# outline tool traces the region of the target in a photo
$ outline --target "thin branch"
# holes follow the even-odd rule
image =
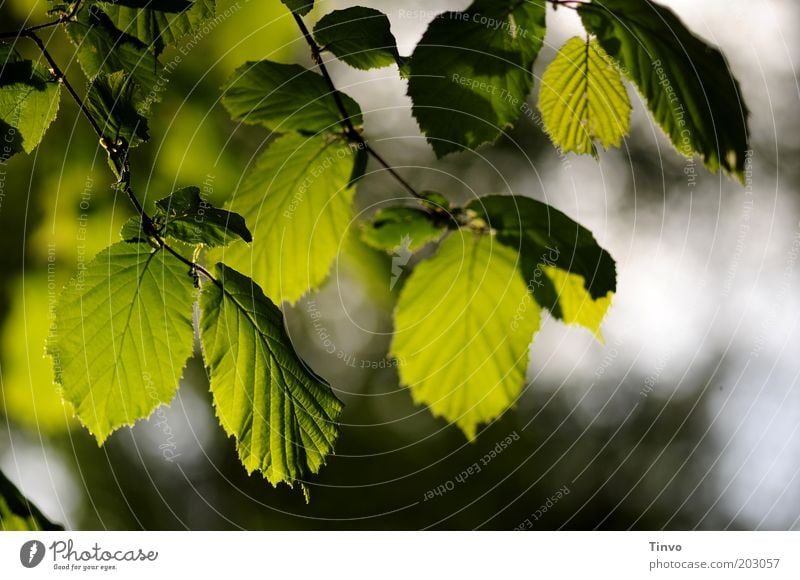
[[[205,268],[198,263],[184,257],[167,243],[155,227],[152,220],[135,194],[130,183],[130,170],[127,158],[127,145],[120,150],[110,151],[110,155],[119,175],[118,185],[123,189],[142,220],[142,228],[144,232],[158,243],[159,247],[166,250],[180,261],[188,266],[192,271],[201,273],[209,280],[222,289],[222,284]]]
[[[223,288],[222,283],[211,274],[208,270],[198,263],[186,258],[166,243],[162,237],[155,233],[152,237],[159,243],[162,248],[166,250],[180,261],[188,266],[193,270],[201,273],[210,281],[222,289]]]
[[[37,46],[47,61],[51,69],[54,76],[62,83],[92,127],[106,149],[107,145],[102,130],[85,105],[83,99],[79,96],[53,58],[38,35],[34,32],[25,32],[24,37],[31,39]]]
[[[128,149],[126,144],[109,143],[104,136],[101,128],[90,112],[81,98],[74,89],[42,41],[36,33],[29,29],[23,32],[22,36],[31,39],[38,47],[51,68],[53,74],[65,87],[99,138],[101,145],[105,148],[115,167],[118,174],[118,184],[124,191],[140,217],[144,232],[150,236],[163,248],[189,267],[192,271],[201,273],[216,285],[221,287],[221,283],[207,270],[203,266],[184,257],[170,246],[159,234],[154,225],[152,220],[135,194],[130,183],[130,170],[127,157]]]
[[[70,21],[76,15],[81,3],[81,0],[77,0],[73,5],[72,9],[67,13],[63,13],[58,19],[45,23],[28,27],[19,31],[7,32],[0,32],[0,39],[9,39],[27,36],[31,33],[44,29],[54,27],[60,24]]]
[[[301,17],[293,12],[294,18],[312,52],[312,56],[328,86],[341,116],[341,122],[347,134],[348,138],[355,139],[358,132],[355,128],[350,118],[350,114],[345,105],[341,94],[336,87],[321,57],[321,50],[314,39]]]
[[[413,196],[422,200],[426,199],[423,195],[416,191],[416,189],[412,186],[370,145],[363,138],[359,133],[358,138],[358,143],[382,166],[387,170],[392,177]]]
[[[328,86],[341,116],[341,123],[345,131],[347,138],[357,143],[382,166],[386,169],[395,180],[414,197],[423,200],[426,199],[386,161],[364,138],[359,131],[355,128],[342,98],[341,92],[337,89],[326,67],[321,55],[321,48],[314,39],[302,18],[293,12],[293,16],[311,51],[312,57]]]

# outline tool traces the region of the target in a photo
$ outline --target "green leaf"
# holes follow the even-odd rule
[[[33,503],[28,500],[4,474],[0,471],[0,531],[60,531],[61,527],[49,521]]]
[[[110,143],[117,143],[121,138],[132,148],[143,142],[149,140],[149,133],[147,119],[138,113],[137,109],[142,101],[142,95],[134,80],[123,71],[119,71],[111,74],[100,73],[90,82],[85,103],[87,108],[102,130],[104,138]]]
[[[318,44],[346,63],[356,68],[364,70],[398,64],[402,62],[396,46],[396,41],[390,29],[390,22],[386,15],[374,9],[357,6],[341,10],[336,10],[324,16],[314,28],[314,36]]]
[[[313,0],[282,0],[282,3],[288,7],[291,11],[301,16],[303,16],[310,12],[314,4]]]
[[[272,142],[256,163],[233,198],[230,208],[243,216],[252,231],[254,243],[248,246],[240,242],[234,243],[222,252],[222,259],[254,279],[274,302],[288,301],[294,303],[310,289],[316,289],[326,278],[352,219],[353,190],[349,183],[353,169],[355,156],[349,145],[341,140],[332,140],[325,136],[310,138],[292,132]]]
[[[5,163],[11,157],[17,153],[24,151],[22,144],[22,137],[20,132],[14,127],[6,123],[0,118],[0,162]]]
[[[599,341],[603,342],[600,327],[613,298],[613,293],[609,292],[605,297],[593,298],[587,291],[584,277],[574,274],[554,266],[543,266],[542,269],[552,284],[552,290],[547,290],[555,293],[556,301],[556,307],[549,307],[552,313],[567,324],[574,324],[582,326],[591,331]]]
[[[492,142],[527,109],[526,98],[533,85],[532,67],[543,41],[545,30],[545,0],[476,0],[465,12],[447,12],[435,17],[411,56],[408,94],[413,100],[413,113],[438,157],[467,148],[474,148],[486,142]]]
[[[75,22],[71,22],[66,25],[68,35],[77,48],[77,57],[84,72],[90,80],[102,72],[109,74],[124,70],[133,78],[149,99],[157,100],[159,92],[154,90],[156,84],[157,72],[160,67],[157,57],[138,39],[117,29],[106,14],[96,5],[88,6],[84,4],[78,12]]]
[[[422,202],[424,206],[434,211],[447,212],[451,209],[451,205],[449,201],[445,196],[438,192],[432,191],[424,191],[420,193],[422,198]]]
[[[22,149],[29,154],[41,141],[48,127],[56,118],[59,106],[60,84],[49,73],[46,68],[29,60],[23,60],[10,45],[0,44],[0,109],[0,131],[3,141],[0,145],[0,158],[5,160]]]
[[[113,430],[146,417],[158,406],[170,402],[176,393],[184,365],[191,354],[193,345],[192,306],[194,295],[193,281],[186,266],[171,254],[142,243],[132,244],[121,242],[109,247],[76,274],[60,296],[56,309],[55,334],[48,342],[48,352],[52,356],[57,380],[62,387],[65,400],[72,404],[78,417],[101,444]]]
[[[438,239],[447,231],[447,225],[435,222],[432,215],[427,212],[415,208],[405,207],[381,208],[369,223],[364,225],[362,231],[362,239],[369,245],[377,249],[391,252],[400,247],[413,253],[428,243]]]
[[[224,89],[223,104],[234,119],[249,124],[262,124],[269,129],[282,132],[299,131],[315,134],[319,132],[333,132],[340,129],[341,116],[330,90],[323,77],[299,65],[266,61],[248,62],[234,72]],[[361,110],[357,103],[347,95],[340,93],[353,125],[362,125]]]
[[[531,298],[517,269],[518,254],[489,236],[481,236],[460,229],[444,241],[434,257],[418,265],[406,282],[401,292],[395,313],[395,331],[391,352],[396,358],[401,382],[409,386],[415,402],[427,404],[433,413],[457,424],[469,438],[474,438],[478,424],[491,421],[514,403],[521,391],[526,375],[529,346],[533,333],[539,328],[539,307]]]
[[[520,252],[519,267],[524,278],[532,289],[541,287],[543,276],[540,266],[555,266],[582,277],[587,290],[593,298],[603,298],[610,292],[616,291],[616,269],[614,260],[597,242],[591,232],[560,211],[544,203],[522,196],[488,195],[472,201],[467,207],[487,222],[495,233],[499,242]],[[550,306],[545,302],[539,302],[543,305]]]
[[[283,481],[291,486],[298,480],[309,498],[303,482],[310,474],[317,473],[332,450],[340,429],[335,422],[343,406],[326,382],[305,365],[295,351],[285,330],[282,314],[253,281],[223,264],[217,264],[219,284],[204,284],[200,301],[200,333],[205,363],[208,369],[215,408],[221,424],[228,435],[235,437],[238,453],[248,473],[259,469],[273,486]]]
[[[120,236],[123,241],[130,242],[148,242],[149,237],[145,231],[140,216],[133,216],[124,223],[120,232]]]
[[[147,45],[152,47],[156,55],[160,54],[166,46],[174,44],[184,36],[194,32],[215,15],[215,0],[195,0],[191,2],[184,0],[148,1],[138,0],[126,0],[122,2],[107,3],[103,2],[100,6],[117,28],[135,37]]]
[[[586,41],[577,36],[568,40],[544,72],[538,103],[545,129],[555,145],[565,152],[598,155],[594,141],[599,141],[606,150],[612,146],[618,147],[629,130],[631,105],[619,71],[596,40]]]
[[[721,52],[693,34],[670,9],[646,0],[602,0],[580,4],[578,10],[585,27],[591,32],[606,51],[622,68],[625,75],[636,84],[654,118],[666,133],[678,151],[686,156],[698,153],[708,168],[715,172],[721,168],[742,180],[744,175],[745,154],[749,147],[748,111],[739,86]]]
[[[153,220],[162,225],[162,233],[191,245],[203,244],[209,247],[224,246],[238,239],[251,243],[252,237],[245,223],[244,218],[240,215],[214,207],[201,197],[199,188],[191,186],[177,190],[169,196],[156,202],[157,210]]]

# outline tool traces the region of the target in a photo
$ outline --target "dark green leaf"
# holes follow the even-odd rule
[[[123,241],[130,242],[147,242],[149,237],[144,230],[141,218],[139,216],[135,216],[126,221],[120,232],[120,236]]]
[[[379,210],[369,224],[365,225],[362,231],[362,239],[369,245],[377,249],[391,252],[399,248],[414,252],[421,248],[426,244],[439,238],[447,231],[446,224],[435,223],[430,213],[415,208],[407,207],[390,207]]]
[[[262,61],[247,63],[235,71],[225,88],[223,103],[233,118],[249,124],[262,124],[270,129],[283,132],[298,131],[315,134],[319,132],[331,132],[339,130],[341,116],[333,96],[323,77],[299,65]],[[360,106],[347,95],[341,94],[353,125],[360,125],[362,121]]]
[[[0,109],[0,135],[4,139],[0,144],[0,159],[6,160],[14,154],[22,150],[29,153],[40,143],[48,127],[56,117],[59,108],[60,84],[51,76],[46,68],[29,60],[23,60],[10,45],[0,44]]]
[[[6,123],[0,119],[0,163],[4,163],[12,156],[24,150],[22,144],[22,135],[16,128]]]
[[[40,84],[40,81],[34,73],[33,61],[24,59],[15,49],[14,45],[3,42],[0,42],[0,86],[5,86],[17,83],[25,83]]]
[[[467,208],[474,211],[496,232],[498,241],[520,252],[520,268],[524,279],[533,283],[533,288],[539,287],[543,275],[542,266],[554,266],[582,277],[586,289],[593,298],[601,298],[616,290],[616,275],[615,262],[607,252],[599,246],[591,232],[556,209],[541,202],[522,196],[490,195],[473,200]]]
[[[104,2],[100,5],[117,28],[135,37],[147,45],[152,47],[156,55],[160,54],[165,47],[175,43],[182,37],[195,31],[215,14],[215,0],[195,0],[191,2],[184,0],[146,1],[138,0],[126,0],[122,2],[108,3]]]
[[[596,37],[607,53],[618,62],[626,76],[637,85],[655,119],[667,134],[678,151],[687,156],[698,153],[712,172],[723,169],[743,180],[745,155],[748,148],[749,132],[747,123],[748,111],[743,101],[740,88],[721,52],[691,33],[671,10],[647,0],[598,0],[580,4],[579,11],[585,27]]]
[[[8,480],[4,474],[0,471],[0,531],[57,531],[63,528],[49,521],[34,504],[21,493],[12,482]]]
[[[299,481],[307,495],[303,480],[320,469],[332,448],[340,430],[335,422],[343,407],[326,382],[305,365],[295,351],[285,330],[282,313],[263,293],[253,281],[223,264],[217,264],[219,284],[205,283],[200,300],[200,334],[205,363],[208,369],[215,408],[220,422],[228,435],[235,437],[238,453],[248,473],[258,469],[274,486],[283,481],[291,485]]]
[[[282,0],[283,4],[287,6],[291,11],[301,16],[302,16],[310,12],[314,4],[313,0]]]
[[[102,72],[109,74],[119,71],[126,71],[137,83],[149,100],[158,100],[158,91],[154,91],[157,77],[157,72],[160,67],[157,57],[138,39],[117,29],[106,14],[96,5],[88,6],[83,4],[76,17],[76,21],[67,24],[68,35],[77,47],[77,57],[85,73],[90,80]]]
[[[169,196],[156,202],[157,212],[153,219],[163,222],[162,233],[191,245],[202,244],[210,247],[223,246],[237,239],[241,239],[248,243],[252,241],[252,237],[241,215],[214,207],[201,197],[199,187],[187,187],[178,190]]]
[[[411,57],[408,93],[413,102],[413,113],[438,157],[467,148],[474,148],[486,142],[492,142],[527,109],[526,98],[533,85],[532,67],[543,41],[545,30],[545,0],[476,0],[465,12],[445,12],[433,20]]]
[[[142,100],[141,92],[135,82],[123,70],[111,74],[101,73],[90,82],[87,94],[86,105],[92,116],[101,128],[105,139],[111,143],[117,143],[121,139],[133,147],[149,139],[147,120],[137,110]]]
[[[314,28],[314,36],[319,45],[331,52],[339,59],[356,68],[364,70],[374,68],[378,68],[400,63],[400,56],[397,50],[395,39],[390,29],[390,23],[386,15],[377,10],[361,7],[352,7],[341,10],[336,10],[324,16]]]

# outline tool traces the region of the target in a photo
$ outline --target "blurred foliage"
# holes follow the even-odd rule
[[[620,430],[620,417],[585,419],[555,386],[537,378],[526,386],[514,412],[506,413],[467,444],[457,427],[435,418],[399,387],[395,364],[387,358],[391,329],[390,311],[405,277],[391,290],[391,256],[365,246],[354,232],[323,290],[288,309],[289,332],[310,365],[330,380],[345,405],[340,444],[322,474],[309,483],[315,501],[306,507],[301,494],[267,485],[261,475],[247,476],[230,440],[212,417],[194,413],[193,401],[212,402],[205,372],[197,357],[191,361],[176,400],[146,423],[114,435],[101,450],[86,430],[75,430],[52,385],[52,371],[42,356],[49,325],[50,283],[61,289],[77,264],[118,239],[118,231],[131,214],[126,200],[116,198],[103,150],[77,114],[76,106],[66,99],[42,146],[30,155],[20,154],[0,166],[0,268],[4,274],[0,288],[0,373],[4,409],[11,439],[47,436],[41,442],[58,453],[82,486],[76,518],[66,523],[72,528],[149,529],[414,529],[517,528],[530,521],[533,529],[689,528],[699,523],[718,496],[718,486],[705,467],[722,446],[707,434],[706,397],[643,398]],[[242,61],[266,58],[288,61],[308,56],[282,3],[224,0],[217,13],[232,12],[194,46],[166,49],[163,62],[179,57],[153,115],[150,145],[133,152],[134,184],[149,206],[179,187],[198,185],[216,205],[228,199],[254,154],[270,137],[257,128],[236,127],[218,103],[222,83]],[[508,159],[521,146],[532,156],[552,161],[557,157],[534,122],[525,121],[487,157],[501,174],[531,171]],[[43,21],[47,0],[17,0],[0,5],[3,30]],[[643,191],[664,192],[661,164],[632,138],[633,172],[655,186]],[[62,62],[69,62],[73,47],[57,34],[52,40],[53,54]],[[471,173],[464,157],[447,165],[478,184],[487,177]],[[172,462],[162,451],[174,434],[185,460]],[[614,395],[608,410],[635,406],[629,394]],[[359,196],[358,205],[380,191],[381,175]],[[570,492],[542,513],[546,499],[566,486]],[[455,478],[477,462],[482,471],[457,483]],[[513,434],[520,438],[492,457],[496,444]],[[82,78],[74,61],[65,69],[70,78]],[[448,491],[426,500],[426,493],[441,486]],[[628,376],[626,384],[643,384],[645,376]],[[712,511],[703,527],[720,526]],[[701,387],[707,378],[700,372],[691,378]],[[31,46],[18,46],[30,58]],[[672,155],[665,161],[680,168]]]
[[[30,503],[4,475],[0,472],[0,531],[58,530],[62,529],[48,520],[36,507]]]
[[[44,355],[44,343],[48,336],[52,319],[51,309],[58,286],[54,276],[50,282],[40,274],[29,274],[8,285],[12,288],[11,310],[4,324],[0,344],[4,362],[0,378],[3,394],[2,404],[7,417],[16,424],[36,433],[59,434],[78,424],[72,417],[72,410],[68,404],[63,403],[54,383],[53,368]]]

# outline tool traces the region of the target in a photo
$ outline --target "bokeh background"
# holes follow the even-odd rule
[[[598,343],[587,331],[546,318],[533,344],[527,385],[516,406],[468,443],[460,431],[413,404],[386,355],[391,334],[390,258],[366,249],[353,236],[322,290],[286,310],[292,339],[312,367],[331,382],[346,405],[337,453],[312,482],[309,506],[298,489],[272,487],[258,474],[248,477],[215,418],[200,358],[191,360],[176,399],[148,420],[114,434],[102,449],[61,407],[43,349],[53,301],[77,264],[111,242],[130,213],[126,200],[115,198],[104,153],[72,102],[63,97],[59,117],[32,156],[18,155],[0,168],[0,403],[0,469],[53,519],[71,529],[512,529],[521,525],[541,529],[800,529],[800,293],[800,173],[800,94],[795,67],[800,39],[800,7],[789,0],[666,0],[694,31],[724,49],[751,109],[752,157],[745,186],[688,163],[673,151],[633,90],[634,128],[621,149],[592,158],[560,157],[534,122],[525,118],[498,145],[437,161],[420,135],[396,69],[359,72],[334,62],[329,66],[338,85],[363,104],[367,137],[417,188],[440,190],[456,202],[487,192],[523,193],[552,204],[591,229],[618,262],[618,291]],[[311,61],[290,17],[279,1],[220,0],[217,13],[227,13],[176,66],[150,123],[152,140],[134,152],[134,186],[150,203],[183,185],[201,185],[220,204],[230,196],[263,142],[265,131],[232,124],[218,101],[223,80],[245,60]],[[388,13],[402,53],[409,54],[435,11],[466,8],[468,0],[365,2]],[[356,195],[358,219],[367,218],[381,201],[404,197],[401,188],[373,164]],[[548,10],[548,37],[536,67],[537,78],[563,41],[580,30],[575,13]],[[45,0],[0,0],[0,30],[44,21]],[[57,30],[48,42],[75,85],[84,83],[64,34]],[[455,478],[509,435],[517,440],[479,472],[458,483]],[[356,3],[321,0],[310,18]],[[311,324],[311,312],[320,312],[328,341]],[[425,493],[443,485],[453,488],[425,502]],[[172,47],[163,56],[165,62],[180,52]]]

